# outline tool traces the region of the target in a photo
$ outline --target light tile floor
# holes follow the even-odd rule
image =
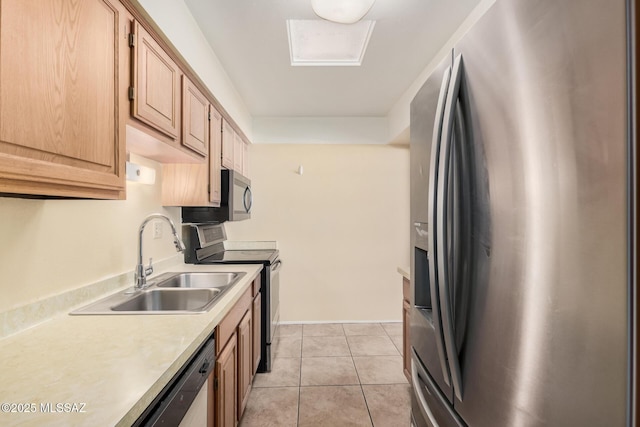
[[[240,426],[245,427],[286,427],[319,426],[335,427],[352,426],[401,427],[410,425],[410,387],[403,373],[402,360],[402,323],[338,324],[279,325],[272,372],[256,375],[251,393]]]

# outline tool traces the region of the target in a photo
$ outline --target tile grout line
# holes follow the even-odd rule
[[[301,388],[302,368],[302,340],[305,338],[302,338],[301,343],[301,348],[300,367],[300,371],[298,387],[298,391],[297,412],[297,416],[296,427],[298,427],[300,423],[300,416],[301,396]]]
[[[368,404],[365,392],[364,391],[363,386],[361,383],[360,386],[361,391],[369,417],[372,427],[375,427],[372,416],[371,411]]]
[[[373,419],[366,396],[362,382],[360,380],[360,386],[362,395],[365,402],[365,403],[371,424],[372,427],[375,427]],[[355,363],[354,361],[354,365],[355,367]],[[356,367],[356,371],[357,373],[357,369]]]
[[[350,386],[359,385],[370,420],[371,426],[375,426],[371,410],[358,369],[355,364],[355,357],[348,338],[349,338],[344,327],[344,323],[339,323],[348,349],[350,358],[357,377],[357,383]],[[304,325],[300,325],[301,327],[300,333],[299,368],[299,373],[297,403],[297,413],[296,426],[299,427],[301,422],[301,403],[302,377],[303,348],[305,340],[304,329]],[[400,351],[393,342],[390,333],[383,327],[381,323],[376,324],[384,329],[384,334],[392,343],[396,351],[396,355],[401,355]],[[389,386],[393,385],[406,384],[406,379],[401,383],[387,383],[379,385]],[[323,385],[316,385],[313,387],[334,387],[337,385],[328,384]],[[392,355],[373,355],[367,357],[383,357]],[[315,356],[320,357],[337,358],[340,356]],[[340,386],[344,387],[349,385],[345,384]],[[377,336],[375,335],[365,335],[364,336]],[[272,386],[275,387],[285,387],[283,386]],[[334,335],[326,335],[328,337]],[[323,337],[323,335],[317,337]],[[268,386],[263,388],[269,388]]]
[[[403,355],[400,350],[397,346],[395,342],[394,342],[391,334],[380,324],[388,338],[390,339],[393,345],[400,356],[403,357]],[[395,323],[397,322],[392,322]],[[401,323],[400,321],[399,323]]]
[[[368,405],[361,380],[359,374],[358,370],[355,364],[353,353],[351,350],[351,347],[349,343],[348,337],[345,332],[343,326],[343,330],[345,333],[345,339],[351,356],[351,360],[358,380],[358,384],[364,401],[365,405],[372,427],[374,426],[372,417],[371,412]]]

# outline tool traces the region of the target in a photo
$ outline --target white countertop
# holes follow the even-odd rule
[[[410,268],[408,267],[400,267],[400,265],[397,269],[398,273],[408,280],[412,280],[410,278]]]
[[[0,407],[0,425],[43,426],[129,426],[133,423],[210,334],[259,273],[262,265],[187,265],[181,264],[166,271],[218,271],[223,272],[240,271],[248,273],[226,293],[210,311],[204,313],[180,315],[105,315],[59,316],[37,326],[0,340],[0,404],[35,404],[36,413],[7,413],[5,405]],[[55,408],[57,403],[78,404],[67,408],[85,412],[42,412],[41,404],[48,404]]]

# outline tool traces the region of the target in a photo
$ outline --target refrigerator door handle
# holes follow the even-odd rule
[[[462,58],[459,54],[454,61],[451,80],[446,101],[446,106],[442,128],[442,145],[441,149],[438,174],[440,178],[438,183],[437,214],[438,228],[441,234],[437,237],[438,245],[438,281],[442,328],[451,379],[456,397],[462,402],[461,371],[455,340],[453,317],[453,309],[451,305],[450,278],[447,241],[448,229],[450,225],[446,220],[449,216],[448,207],[449,181],[453,142],[453,126],[462,77]]]
[[[450,385],[448,368],[441,322],[441,313],[438,295],[438,259],[441,255],[437,251],[438,228],[437,215],[438,164],[440,155],[441,136],[446,97],[450,83],[451,67],[448,67],[444,72],[437,104],[432,141],[430,163],[428,197],[428,255],[429,275],[432,309],[432,319],[435,331],[436,346],[445,384]]]

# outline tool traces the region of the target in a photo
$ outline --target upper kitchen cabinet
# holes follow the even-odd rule
[[[249,167],[249,143],[243,141],[243,165],[242,167],[243,173],[242,173],[245,177],[250,178]]]
[[[209,147],[209,138],[210,134],[209,127],[209,101],[187,77],[183,74],[182,79],[182,144],[190,149],[203,156],[207,156]]]
[[[201,163],[208,156],[208,110],[210,101],[184,72],[186,65],[176,59],[177,53],[164,42],[159,41],[164,39],[153,30],[153,25],[136,19],[131,24],[131,33],[129,41],[132,52],[131,86],[129,92],[131,114],[127,123],[127,151],[164,163]]]
[[[249,155],[248,148],[249,150],[249,143],[245,140],[238,134],[236,134],[236,138],[234,146],[234,170],[238,172],[245,177],[249,178],[249,165],[248,161]]]
[[[126,28],[130,16],[118,1],[90,0],[78,2],[47,0],[2,0],[0,7],[0,193],[51,196],[114,199],[125,198],[125,134],[127,81],[129,58]]]
[[[222,134],[222,160],[221,164],[223,168],[233,170],[243,175],[248,177],[248,143],[243,139],[242,135],[235,130],[227,120],[223,119]]]
[[[214,107],[209,105],[207,111],[209,112],[206,126],[207,138],[210,142],[209,146],[210,150],[207,162],[195,163],[163,164],[162,201],[163,206],[186,206],[203,207],[210,206],[215,207],[220,206],[221,196],[221,144],[222,116]]]
[[[181,72],[178,66],[145,29],[135,20],[133,26],[133,35],[131,39],[133,46],[133,86],[130,92],[132,100],[132,116],[169,137],[177,140],[180,135],[180,80]]]
[[[221,163],[223,168],[234,169],[234,148],[236,133],[234,129],[226,119],[223,119],[222,126],[222,159]]]
[[[222,197],[221,188],[221,163],[222,141],[222,127],[223,119],[221,114],[212,106],[210,108],[210,127],[211,131],[210,142],[210,156],[209,160],[210,170],[210,200],[213,206],[219,206]]]
[[[233,170],[243,174],[244,158],[244,142],[239,134],[235,133],[234,138],[234,161]]]

